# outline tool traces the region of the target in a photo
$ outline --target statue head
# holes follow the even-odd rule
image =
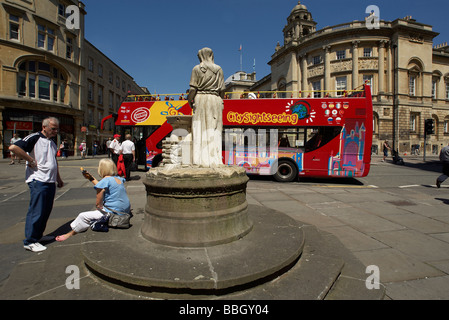
[[[214,55],[212,49],[211,49],[207,47],[200,49],[198,52],[198,57],[201,63],[202,62],[214,62]]]
[[[214,73],[216,74],[220,69],[220,67],[214,63],[214,54],[211,48],[206,47],[198,51],[198,57],[200,61],[200,68],[203,73],[205,73],[208,69]]]

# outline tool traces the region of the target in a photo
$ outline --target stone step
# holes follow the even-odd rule
[[[209,294],[189,296],[185,294],[177,294],[175,289],[168,294],[160,294],[152,297],[165,299],[264,300],[336,300],[340,299],[349,300],[379,300],[384,298],[385,290],[383,286],[379,289],[368,290],[365,285],[365,281],[368,276],[365,272],[365,266],[347,249],[340,242],[336,237],[313,226],[299,224],[304,236],[304,244],[301,256],[290,266],[285,267],[286,271],[260,284],[254,283],[247,287],[238,287],[229,292],[223,292],[219,295]],[[119,283],[112,284],[101,280],[84,267],[84,258],[81,253],[81,248],[87,244],[108,242],[112,243],[116,240],[108,237],[117,236],[124,238],[126,233],[133,229],[125,230],[112,230],[106,234],[96,233],[89,231],[85,234],[73,237],[62,243],[50,243],[47,250],[39,254],[30,253],[30,258],[16,266],[8,279],[4,281],[0,291],[0,299],[40,299],[44,300],[63,299],[147,299],[149,295],[140,291],[122,287]],[[67,266],[77,266],[80,271],[79,289],[69,290],[66,285],[69,278],[72,274],[67,272]],[[107,254],[113,256],[115,252],[111,251]],[[269,251],[269,247],[265,246],[265,251]]]

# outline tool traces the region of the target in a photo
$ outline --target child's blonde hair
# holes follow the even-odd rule
[[[106,176],[116,176],[118,173],[117,168],[114,162],[110,159],[101,159],[99,163],[98,169],[98,173],[100,176],[102,178]]]

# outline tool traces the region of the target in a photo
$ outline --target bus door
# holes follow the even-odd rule
[[[127,134],[130,134],[132,137],[131,141],[135,144],[135,152],[136,162],[138,166],[146,166],[146,140],[151,134],[154,130],[154,126],[120,126],[120,132],[122,141],[124,141]]]
[[[135,126],[134,125],[132,134],[134,143],[135,143],[136,162],[138,166],[145,166],[146,164],[146,142],[145,144],[146,139],[149,135],[149,127],[145,126]]]
[[[343,126],[321,126],[317,127],[310,127],[306,128],[305,138],[306,136],[304,151],[305,149],[304,164],[305,169],[303,174],[317,176],[327,176],[329,169],[329,161],[333,156],[337,156],[341,152],[340,147],[341,137]]]

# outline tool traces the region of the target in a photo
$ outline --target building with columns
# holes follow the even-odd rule
[[[18,133],[22,138],[30,133],[42,130],[41,122],[45,118],[52,115],[60,120],[60,130],[57,143],[67,138],[72,154],[79,152],[77,148],[83,139],[87,140],[89,149],[95,140],[101,142],[112,135],[114,128],[108,127],[106,131],[100,132],[99,127],[102,117],[117,111],[121,102],[126,96],[128,91],[139,94],[145,92],[134,82],[133,78],[84,38],[84,26],[86,7],[80,0],[0,0],[0,147],[3,152],[3,157],[7,157],[10,140],[14,133]],[[70,6],[77,10],[67,12]]]
[[[388,140],[391,145],[400,152],[409,154],[419,146],[422,152],[424,145],[424,119],[435,119],[435,134],[427,137],[427,152],[438,154],[442,147],[449,143],[449,48],[448,44],[434,45],[433,40],[438,34],[430,25],[420,23],[409,17],[392,21],[379,20],[378,25],[374,26],[366,20],[349,22],[316,30],[316,23],[305,5],[298,2],[287,18],[287,23],[283,30],[285,43],[276,45],[275,51],[268,63],[271,67],[271,74],[251,86],[251,91],[287,91],[295,97],[323,97],[323,90],[329,90],[331,96],[338,96],[367,82],[371,85],[373,98],[374,124],[373,151],[380,152],[383,141]],[[288,94],[281,92],[280,96]]]

